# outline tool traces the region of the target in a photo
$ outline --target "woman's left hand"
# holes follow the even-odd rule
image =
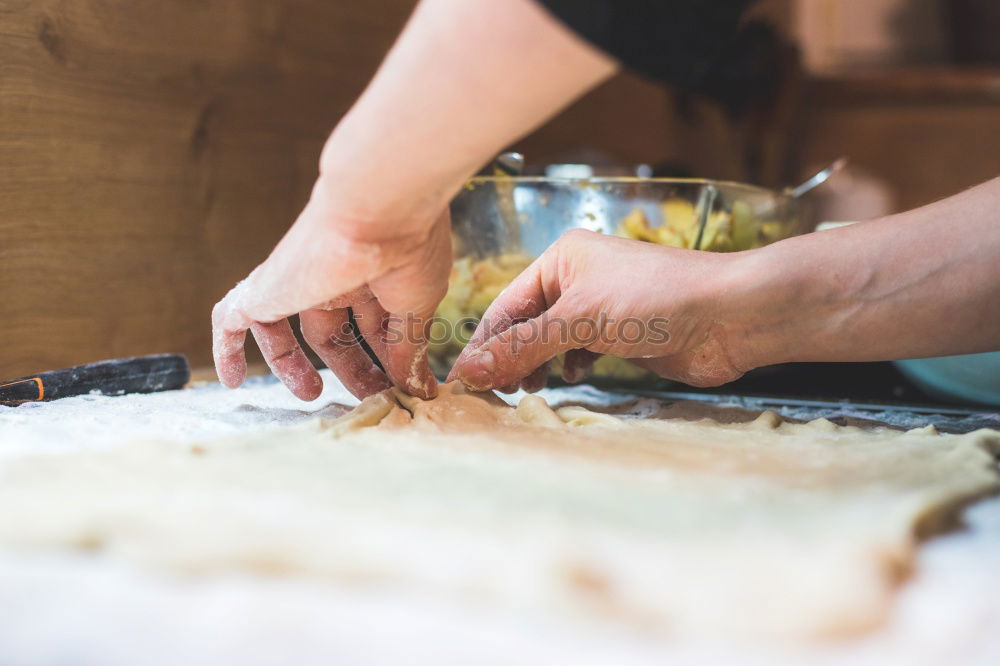
[[[681,250],[578,230],[568,232],[510,284],[490,306],[466,348],[456,362],[449,379],[459,379],[472,390],[536,390],[544,385],[550,359],[566,352],[566,379],[581,380],[582,369],[601,353],[621,357],[666,378],[697,386],[714,386],[734,380],[748,370],[740,348],[742,326],[729,306],[733,295],[727,275],[737,256]]]

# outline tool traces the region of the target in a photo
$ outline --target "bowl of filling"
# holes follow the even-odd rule
[[[450,203],[455,257],[446,296],[440,305],[430,335],[429,357],[434,372],[445,376],[492,301],[531,262],[568,230],[578,228],[662,245],[702,251],[729,252],[751,249],[804,232],[798,200],[787,193],[739,183],[698,179],[623,177],[563,178],[508,176],[473,177]],[[609,387],[659,387],[661,379],[623,359],[600,357],[592,369],[590,382]],[[558,359],[552,365],[553,378],[557,381],[562,368]]]

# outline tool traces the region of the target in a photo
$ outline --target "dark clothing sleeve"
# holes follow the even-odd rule
[[[733,44],[737,39],[741,15],[753,0],[538,0],[548,11],[583,38],[604,51],[630,69],[677,87],[695,92],[711,92],[709,79],[724,66],[724,61],[732,60]]]

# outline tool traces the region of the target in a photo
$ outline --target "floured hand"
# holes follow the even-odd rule
[[[322,391],[322,381],[298,343],[286,318],[299,313],[302,332],[307,343],[353,394],[361,398],[396,384],[412,395],[427,398],[435,396],[437,385],[426,360],[426,327],[446,290],[451,253],[448,211],[426,225],[410,219],[396,225],[390,220],[366,220],[349,214],[321,178],[303,212],[266,261],[228,293],[213,309],[213,356],[221,382],[232,389],[241,385],[246,375],[244,344],[247,330],[252,333],[273,373],[300,399],[314,400]],[[383,373],[358,342],[349,323],[351,312],[364,339],[386,369]]]

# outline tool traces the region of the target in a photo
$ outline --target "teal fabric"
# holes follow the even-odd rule
[[[897,361],[896,365],[905,376],[931,395],[953,401],[971,402],[1000,407],[1000,351],[978,354]]]

